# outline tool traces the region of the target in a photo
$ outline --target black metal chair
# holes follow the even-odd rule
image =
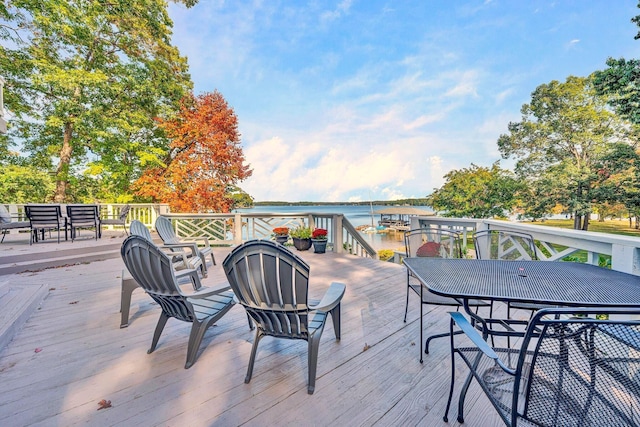
[[[50,232],[53,230],[57,231],[57,242],[60,243],[60,230],[64,228],[65,234],[65,240],[67,237],[67,222],[66,218],[62,216],[60,205],[46,204],[48,205],[34,205],[30,204],[25,206],[25,213],[29,220],[31,231],[30,245],[34,242],[39,242],[38,234],[39,232],[43,240],[46,231]]]
[[[105,217],[100,220],[101,225],[118,225],[122,226],[126,234],[128,235],[126,224],[126,220],[131,207],[130,205],[125,205],[120,211],[117,217],[109,218],[110,217]]]
[[[96,241],[101,235],[99,210],[97,205],[89,205],[85,204],[71,205],[72,204],[66,206],[68,222],[70,228],[72,243],[78,235],[78,230],[82,228],[90,229],[89,228],[94,229],[95,237]]]
[[[264,240],[253,240],[238,246],[224,260],[223,267],[232,289],[252,320],[257,326],[246,376],[245,383],[250,383],[259,342],[265,335],[277,338],[304,340],[308,342],[308,394],[313,394],[315,388],[316,370],[320,339],[324,328],[327,315],[331,314],[336,339],[340,339],[340,303],[345,291],[345,284],[333,282],[320,301],[308,300],[309,266],[300,258],[278,243]]]
[[[404,235],[406,253],[406,257],[462,258],[461,235],[456,231],[444,229],[426,228],[408,230]],[[462,306],[462,302],[453,298],[443,297],[432,293],[425,289],[407,268],[407,288],[404,320],[406,324],[407,318],[410,290],[421,297],[420,320],[420,344],[423,342],[422,328],[423,305],[437,305],[454,307],[458,309]],[[476,308],[487,307],[492,311],[492,303],[479,300],[472,300],[469,305]],[[448,332],[429,336],[425,342],[425,354],[429,354],[429,342],[434,339],[448,336]],[[420,348],[420,363],[423,363],[422,348]]]
[[[458,422],[464,423],[464,405],[466,394],[472,380],[478,381],[482,390],[507,426],[640,426],[640,320],[620,320],[621,316],[638,319],[640,309],[617,309],[556,308],[538,310],[531,319],[519,349],[491,347],[460,312],[450,312],[452,332],[454,323],[463,330],[467,338],[461,346],[456,346],[456,339],[451,334],[451,386],[444,418],[446,423],[454,389],[456,353],[471,371],[462,388],[458,404]]]
[[[488,229],[478,231],[473,234],[474,245],[477,259],[522,260],[538,260],[537,251],[533,237],[529,234],[514,231],[492,230]],[[511,309],[531,310],[530,318],[535,311],[544,308],[550,308],[555,306],[541,304],[512,302],[507,302],[507,318],[511,320]]]

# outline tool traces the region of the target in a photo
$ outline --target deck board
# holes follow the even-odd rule
[[[307,354],[305,342],[265,338],[261,341],[251,383],[243,384],[254,335],[249,329],[244,309],[237,305],[205,334],[197,362],[187,371],[184,367],[190,325],[170,319],[154,353],[146,354],[160,309],[140,290],[133,293],[129,327],[120,329],[120,277],[123,264],[119,258],[2,277],[17,285],[46,285],[49,296],[0,354],[0,425],[193,425],[397,425],[458,425],[452,410],[449,424],[442,421],[449,385],[449,355],[447,339],[436,340],[423,365],[419,363],[419,305],[415,295],[411,295],[407,324],[402,321],[406,295],[406,272],[401,266],[349,255],[301,253],[311,267],[310,297],[319,298],[333,280],[347,284],[342,306],[342,339],[336,341],[331,321],[327,322],[320,346],[315,394],[307,395]],[[465,426],[500,425],[498,417],[478,390],[471,389],[468,396]],[[425,307],[425,333],[445,330],[448,326],[447,307]],[[212,286],[226,282],[220,266],[227,249],[215,248],[217,263],[203,283]],[[111,400],[112,408],[97,411],[100,399]],[[462,380],[466,371],[460,362],[457,375]]]

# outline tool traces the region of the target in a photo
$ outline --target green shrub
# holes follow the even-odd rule
[[[382,249],[382,250],[377,251],[379,260],[383,261],[387,261],[392,258],[394,257],[394,251],[390,249]]]

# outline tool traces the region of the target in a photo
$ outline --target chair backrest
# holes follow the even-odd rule
[[[150,242],[152,242],[152,237],[150,232],[148,228],[141,222],[137,220],[133,220],[130,225],[130,234],[144,238]]]
[[[192,312],[192,308],[178,286],[171,260],[150,241],[141,236],[131,235],[123,242],[121,249],[121,256],[128,270],[134,279],[160,306],[167,315],[182,320],[192,322],[194,318]]]
[[[459,233],[451,230],[430,228],[422,228],[406,231],[404,237],[407,257],[426,257],[449,258],[462,258],[461,237]]]
[[[118,219],[122,221],[125,222],[131,207],[130,205],[125,205],[121,210]]]
[[[99,218],[99,209],[97,205],[66,205],[67,216],[73,225],[74,223],[79,224],[94,224],[98,222]]]
[[[504,397],[510,399],[508,406],[514,408],[511,419],[521,416],[540,425],[605,425],[609,426],[638,425],[640,402],[640,320],[619,320],[621,316],[638,315],[638,310],[616,310],[616,320],[596,319],[606,313],[611,313],[613,309],[545,309],[537,312],[529,324],[518,361],[513,393],[503,393]]]
[[[523,260],[536,260],[538,259],[533,237],[525,233],[511,231],[493,230],[480,230],[473,234],[474,245],[477,259]]]
[[[62,217],[60,205],[25,205],[25,212],[32,226],[60,226]]]
[[[0,203],[0,224],[5,223],[11,223],[12,219],[10,213],[7,209],[4,204]]]
[[[223,267],[232,290],[249,315],[267,335],[289,338],[299,338],[306,339],[308,335],[308,310],[307,302],[309,275],[309,266],[300,258],[276,242],[263,240],[251,240],[235,248],[224,260]]]
[[[160,216],[156,219],[155,226],[156,230],[158,234],[165,244],[180,243],[180,239],[176,235],[170,220],[168,218]]]

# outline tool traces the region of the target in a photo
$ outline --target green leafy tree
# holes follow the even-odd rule
[[[5,88],[5,105],[14,114],[9,137],[22,142],[22,150],[29,153],[31,165],[55,171],[56,186],[53,198],[55,202],[69,201],[74,176],[91,167],[100,182],[124,191],[135,176],[139,164],[162,156],[167,150],[168,142],[153,120],[157,117],[168,116],[177,110],[179,100],[191,89],[186,60],[170,42],[172,23],[167,14],[167,3],[162,0],[63,1],[55,0],[17,0],[1,6],[0,15],[5,20],[0,30],[0,68],[7,81]]]
[[[45,172],[33,170],[33,168],[14,165],[10,165],[0,168],[0,187],[2,190],[0,193],[0,202],[5,203],[19,204],[30,203],[43,203],[48,201],[54,187],[54,183],[49,175]]]
[[[490,168],[482,167],[472,164],[471,167],[452,171],[445,175],[446,183],[440,188],[435,190],[427,199],[427,203],[437,210],[442,211],[444,216],[455,217],[488,218],[505,215],[510,212],[517,202],[517,195],[523,187],[512,173],[499,167],[499,162],[495,162]]]
[[[574,228],[587,230],[590,214],[599,194],[596,189],[601,182],[598,173],[601,160],[610,150],[612,142],[628,142],[630,126],[608,109],[607,98],[597,95],[591,77],[586,78],[570,76],[564,83],[556,81],[538,86],[532,94],[531,103],[522,106],[522,120],[508,125],[509,133],[499,136],[498,145],[503,158],[517,158],[516,172],[532,189],[535,194],[545,194],[547,206],[558,204],[564,205],[574,216]],[[532,202],[539,203],[539,199]]]
[[[627,60],[623,58],[618,59],[610,58],[606,61],[608,68],[594,73],[594,83],[597,90],[600,94],[605,94],[610,96],[609,102],[615,108],[616,112],[630,121],[635,124],[640,124],[640,110],[637,105],[640,105],[640,60],[635,59]],[[631,18],[631,21],[640,27],[640,15]],[[634,38],[637,40],[640,39],[640,30]],[[637,6],[640,8],[640,1]]]

